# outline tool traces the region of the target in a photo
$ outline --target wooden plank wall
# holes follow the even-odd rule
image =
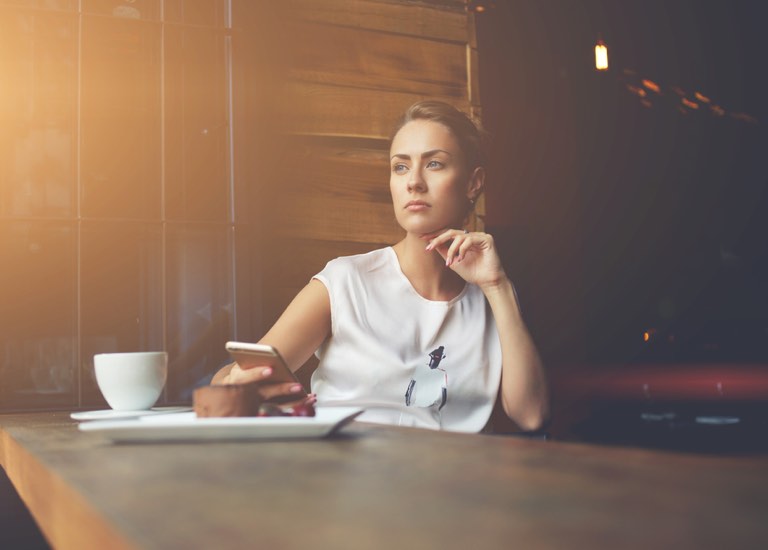
[[[268,205],[270,237],[264,245],[271,261],[265,266],[262,321],[269,327],[295,295],[328,260],[338,256],[364,252],[397,242],[403,234],[394,217],[389,193],[388,140],[393,121],[414,101],[426,98],[442,99],[479,118],[480,110],[477,81],[477,56],[473,16],[467,13],[461,0],[410,1],[400,0],[290,0],[285,30],[291,38],[288,56],[283,121],[290,137],[275,186],[269,185],[264,199]],[[480,203],[473,224],[480,227],[485,204]]]

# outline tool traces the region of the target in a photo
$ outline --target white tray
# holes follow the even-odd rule
[[[108,409],[104,410],[84,411],[74,412],[69,415],[72,419],[81,421],[125,419],[164,414],[187,412],[192,410],[192,407],[186,406],[172,406],[170,407],[154,407],[150,409],[129,411]]]
[[[121,442],[144,441],[190,441],[313,438],[323,437],[339,429],[364,411],[356,407],[317,407],[315,417],[245,417],[197,418],[194,412],[143,417],[131,420],[110,420],[86,422],[79,425],[81,431],[99,434],[112,440]]]

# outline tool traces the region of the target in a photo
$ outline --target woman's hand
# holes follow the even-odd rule
[[[476,284],[483,289],[494,287],[507,280],[507,276],[503,268],[491,234],[481,232],[467,232],[455,229],[449,229],[439,234],[426,236],[429,241],[426,251],[437,251],[445,261],[447,266],[468,282]]]
[[[242,367],[237,363],[232,363],[220,371],[212,380],[212,384],[244,384],[257,383],[259,387],[259,393],[264,400],[271,400],[288,396],[295,397],[300,400],[304,395],[303,387],[299,384],[294,382],[280,383],[274,383],[269,380],[273,371],[271,367],[254,366],[250,366],[246,368]]]

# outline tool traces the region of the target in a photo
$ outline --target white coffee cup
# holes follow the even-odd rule
[[[115,410],[143,410],[150,409],[157,401],[164,387],[167,376],[167,352],[131,352],[129,353],[112,353],[98,354],[94,356],[94,363],[96,380],[100,390],[110,407]]]

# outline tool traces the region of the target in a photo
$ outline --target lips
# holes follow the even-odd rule
[[[415,201],[410,201],[405,205],[405,209],[413,211],[418,211],[426,209],[432,205],[424,201],[418,200],[413,200]]]

